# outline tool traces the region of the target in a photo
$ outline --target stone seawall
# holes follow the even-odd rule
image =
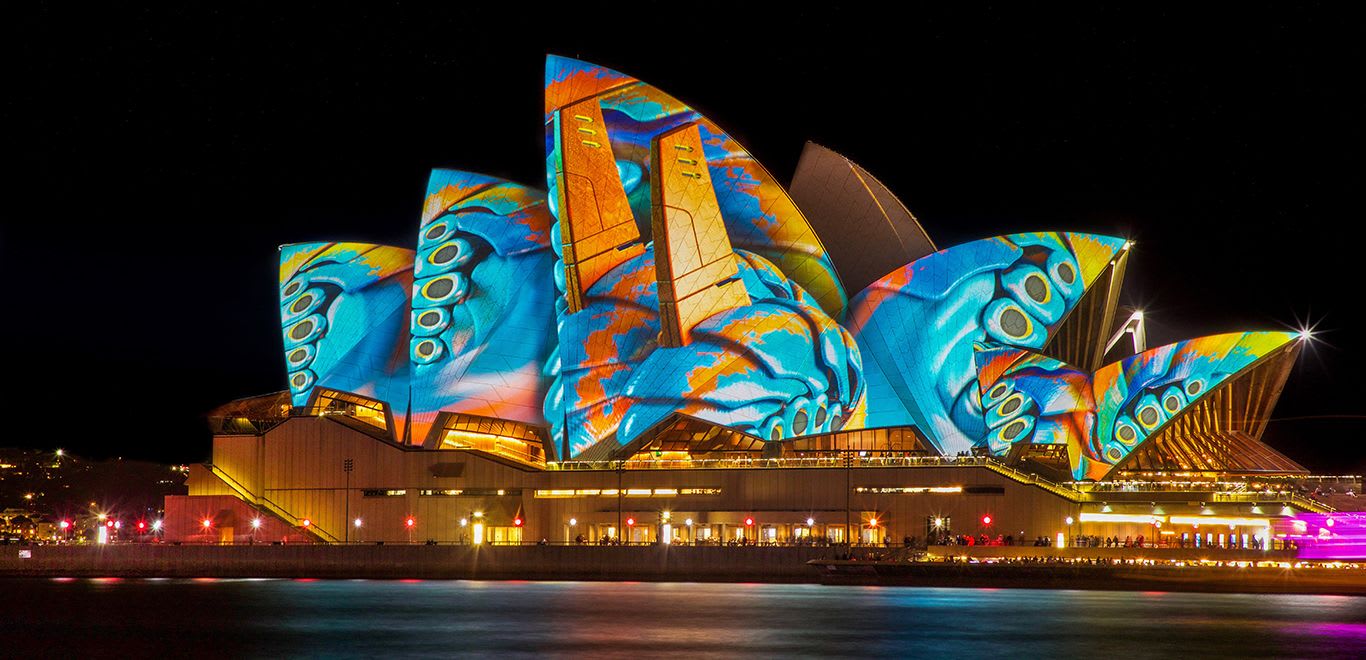
[[[868,561],[874,557],[899,554],[856,548],[860,561],[836,560],[843,548],[813,547],[563,546],[364,545],[192,545],[134,544],[101,546],[0,546],[0,577],[245,578],[567,580],[714,582],[802,582],[857,585],[1187,591],[1366,595],[1366,568],[1193,566],[1113,564],[1113,557],[1096,557],[1097,563],[1003,563]]]
[[[0,546],[0,576],[149,577],[253,577],[481,579],[816,582],[819,573],[805,563],[811,559],[832,558],[833,549],[812,547],[560,546],[369,545],[263,545],[247,546],[133,544],[100,546]],[[22,550],[30,551],[31,557],[20,558]]]

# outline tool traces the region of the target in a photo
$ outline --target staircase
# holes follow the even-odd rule
[[[322,529],[315,524],[304,526],[302,521],[294,516],[265,496],[259,496],[248,491],[245,487],[230,476],[222,469],[212,464],[205,464],[206,468],[232,490],[241,499],[276,516],[293,527],[299,529],[325,543],[341,543],[340,539]]]

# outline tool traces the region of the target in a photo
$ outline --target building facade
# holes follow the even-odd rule
[[[1304,338],[1290,332],[1235,332],[1149,349],[1141,343],[1141,313],[1117,323],[1118,299],[1132,244],[1123,238],[1064,231],[1021,232],[939,249],[903,204],[864,169],[828,149],[809,144],[789,190],[714,122],[653,86],[604,67],[552,55],[546,62],[546,190],[452,169],[432,172],[413,248],[323,241],[281,247],[279,297],[288,391],[229,403],[215,411],[213,460],[192,470],[189,495],[167,501],[167,538],[184,541],[859,543],[1050,541],[1099,535],[1244,548],[1271,540],[1273,517],[1330,508],[1299,493],[1306,470],[1259,440]]]

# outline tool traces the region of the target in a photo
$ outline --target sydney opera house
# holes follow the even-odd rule
[[[552,55],[545,66],[545,188],[463,171],[432,172],[413,245],[300,242],[281,247],[278,299],[287,391],[225,403],[212,413],[212,462],[192,467],[188,495],[167,498],[166,538],[191,542],[368,542],[563,543],[896,542],[961,534],[1024,537],[1139,535],[1171,544],[1258,547],[1294,516],[1333,510],[1303,493],[1307,470],[1259,439],[1304,342],[1292,331],[1237,331],[1147,348],[1140,316],[1117,303],[1132,247],[1126,238],[1064,231],[1025,232],[938,246],[905,206],[869,172],[833,151],[809,143],[786,187],[717,124],[655,87],[607,68]]]

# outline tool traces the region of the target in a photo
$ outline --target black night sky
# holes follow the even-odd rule
[[[1358,320],[1365,105],[1362,22],[1315,6],[1253,6],[1195,15],[1180,9],[1087,10],[892,15],[837,3],[814,9],[739,9],[746,4],[634,6],[627,18],[605,4],[574,5],[574,17],[503,3],[445,3],[434,9],[392,5],[341,15],[336,4],[275,3],[241,11],[60,9],[52,2],[6,19],[4,92],[0,97],[8,165],[0,254],[4,277],[4,444],[173,461],[205,461],[211,448],[202,415],[221,401],[285,388],[276,301],[277,244],[337,238],[412,245],[428,169],[454,166],[544,186],[542,83],[545,52],[581,57],[651,82],[696,107],[733,134],[782,180],[789,180],[804,141],[815,140],[856,160],[900,195],[941,247],[1010,231],[1072,229],[1131,236],[1137,242],[1123,301],[1148,311],[1150,346],[1213,332],[1318,324],[1321,338],[1298,364],[1265,439],[1317,472],[1360,474],[1366,467],[1366,412],[1360,402],[1365,335]]]

